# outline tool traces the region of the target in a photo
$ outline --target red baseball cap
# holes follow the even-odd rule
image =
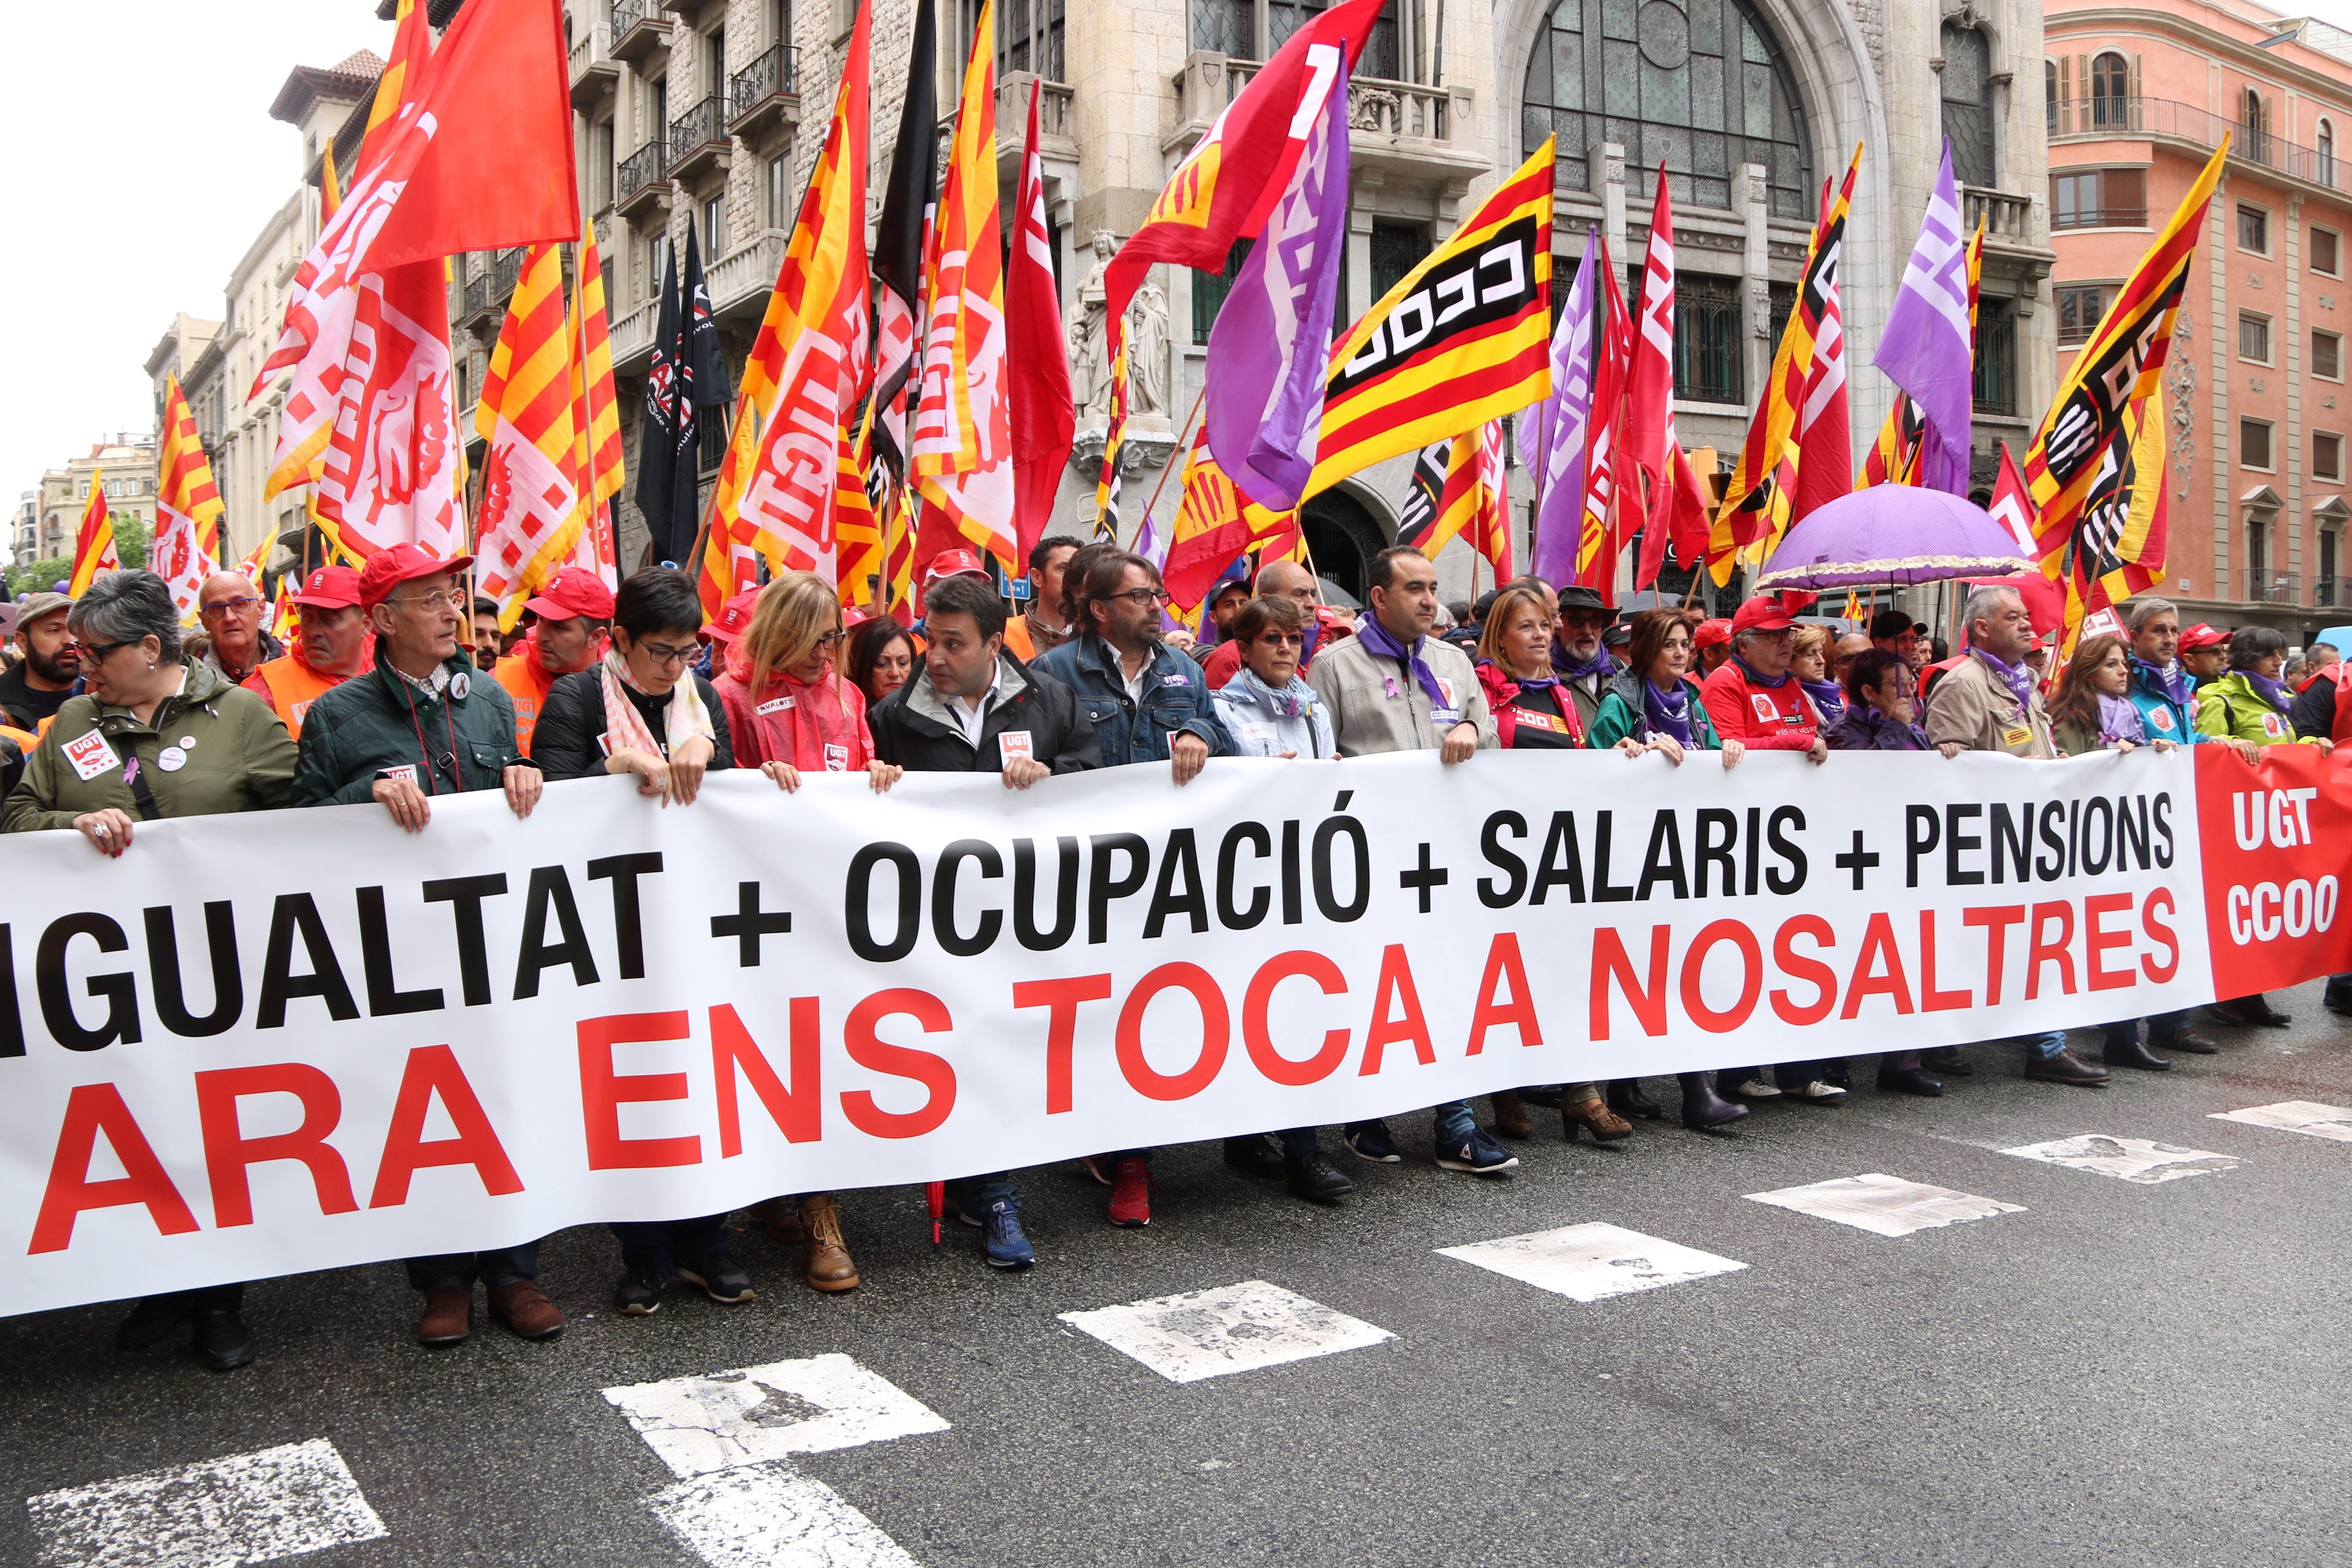
[[[2179,650],[2187,650],[2226,645],[2230,635],[2220,631],[2204,623],[2200,623],[2189,627],[2181,633],[2178,644]]]
[[[1766,595],[1746,600],[1739,607],[1730,624],[1729,635],[1734,637],[1751,630],[1770,632],[1792,628],[1796,622],[1776,595]]]
[[[347,566],[331,565],[315,569],[290,599],[298,606],[329,608],[352,607],[362,604],[362,577],[358,570]]]
[[[702,634],[716,643],[726,645],[739,640],[747,630],[755,612],[762,589],[753,588],[735,595],[725,602],[717,616],[701,628]]]
[[[564,567],[553,574],[523,607],[544,619],[560,620],[583,616],[597,620],[611,620],[615,605],[614,594],[596,572],[582,567]]]
[[[990,575],[975,552],[966,550],[950,550],[939,552],[927,566],[923,579],[924,586],[954,575],[970,574],[990,581]]]
[[[1732,634],[1732,622],[1723,618],[1709,618],[1702,622],[1694,635],[1694,647],[1704,647],[1724,645],[1729,641]]]
[[[368,608],[383,603],[398,585],[419,578],[461,573],[472,563],[473,557],[465,554],[448,558],[436,557],[412,542],[402,542],[376,552],[369,560],[358,579],[359,602]]]

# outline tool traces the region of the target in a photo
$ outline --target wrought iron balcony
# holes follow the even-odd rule
[[[2046,121],[2052,141],[2152,137],[2180,141],[2210,150],[2229,137],[2232,157],[2332,190],[2352,190],[2352,177],[2334,150],[2305,147],[2285,141],[2264,128],[2252,127],[2195,105],[2163,99],[2111,94],[2063,100],[2049,107]]]
[[[668,174],[675,179],[689,179],[714,164],[723,166],[730,146],[720,98],[716,93],[700,99],[670,121]]]
[[[486,270],[479,275],[467,279],[464,284],[462,313],[467,321],[488,314],[490,308],[491,279]]]
[[[665,176],[668,159],[667,142],[656,138],[623,161],[617,170],[614,208],[624,216],[634,216],[667,199],[668,188]]]
[[[569,75],[571,97],[575,108],[585,110],[593,108],[604,96],[614,89],[620,68],[610,54],[611,34],[601,24],[608,18],[600,17],[572,41],[569,53]]]
[[[2311,603],[2315,607],[2341,609],[2352,605],[2352,579],[2337,576],[2322,576],[2314,579]]]
[[[490,273],[491,283],[490,295],[493,303],[502,304],[511,297],[519,280],[520,269],[525,252],[524,247],[517,247],[499,251],[495,254]]]
[[[761,53],[730,78],[727,115],[727,130],[736,136],[750,137],[775,124],[796,122],[799,117],[799,93],[796,77],[796,52],[790,45],[777,44]]]
[[[637,60],[667,41],[669,28],[668,19],[662,16],[655,0],[611,0],[611,55],[617,60]]]
[[[2249,574],[2251,579],[2245,596],[2248,602],[2284,605],[2294,605],[2300,602],[2300,574],[2283,573]]]

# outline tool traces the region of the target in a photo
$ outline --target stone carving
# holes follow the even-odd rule
[[[1758,341],[1769,342],[1772,338],[1770,289],[1768,279],[1752,278],[1748,280],[1749,295],[1749,308],[1747,313],[1753,335]]]
[[[1115,237],[1109,231],[1097,231],[1090,241],[1095,261],[1079,294],[1079,310],[1074,314],[1071,329],[1071,363],[1074,404],[1082,417],[1108,423],[1111,395],[1108,340],[1106,271],[1115,251]]]
[[[1351,82],[1349,107],[1349,124],[1352,130],[1379,132],[1402,131],[1402,103],[1401,96],[1392,89],[1368,87]]]
[[[1131,417],[1166,420],[1171,413],[1169,378],[1170,323],[1167,298],[1157,285],[1148,280],[1137,290],[1127,317],[1129,412]]]
[[[2168,413],[2171,425],[2169,448],[2178,478],[2176,499],[2186,501],[2192,470],[2196,420],[2192,404],[2197,382],[2194,362],[2194,342],[2189,311],[2185,301],[2178,312],[2168,356],[2169,368],[2167,379]]]

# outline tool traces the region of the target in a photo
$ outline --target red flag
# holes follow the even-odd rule
[[[1662,159],[1647,244],[1639,320],[1633,336],[1618,470],[1620,537],[1629,534],[1635,520],[1665,510],[1668,460],[1673,423],[1675,312],[1675,247],[1670,194]]]
[[[1711,502],[1702,480],[1687,455],[1676,445],[1670,445],[1666,491],[1659,505],[1654,507],[1645,523],[1635,582],[1636,589],[1651,587],[1662,568],[1666,549],[1671,542],[1678,560],[1695,566],[1702,559],[1711,522]]]
[[[1605,605],[1615,605],[1615,569],[1618,543],[1612,521],[1617,479],[1617,456],[1633,345],[1632,326],[1603,237],[1598,270],[1603,283],[1606,322],[1596,361],[1587,441],[1585,510],[1580,534],[1577,583],[1599,590]]]
[[[1789,520],[1791,524],[1824,503],[1851,493],[1853,488],[1845,352],[1838,279],[1844,225],[1832,222],[1826,186],[1822,223],[1829,238],[1820,316],[1814,335],[1813,362],[1797,421],[1798,472]]]
[[[1048,526],[1063,469],[1067,462],[1075,436],[1075,409],[1059,314],[1050,234],[1047,226],[1040,151],[1039,84],[1033,82],[1027,130],[1013,216],[1017,228],[1011,253],[1006,300],[1010,345],[1010,401],[1018,558],[1024,563]]]

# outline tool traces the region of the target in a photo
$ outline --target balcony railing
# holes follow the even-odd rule
[[[652,340],[657,315],[657,300],[648,300],[611,323],[609,342],[615,373],[625,374],[638,371],[650,357]]]
[[[1981,219],[1990,240],[2030,245],[2033,239],[2032,226],[2032,200],[2027,196],[1972,185],[1962,188],[1964,227],[1971,232]]]
[[[659,11],[658,0],[612,0],[610,37],[612,55],[618,59],[635,59],[648,52],[666,37],[667,23]]]
[[[617,78],[618,67],[610,55],[611,37],[604,26],[592,24],[572,41],[569,57],[570,90],[575,108],[591,109]]]
[[[2295,605],[2300,601],[2300,578],[2298,574],[2280,573],[2251,574],[2245,598],[2250,602],[2285,605]]]
[[[489,274],[486,271],[465,281],[463,295],[463,316],[469,320],[478,315],[486,314],[489,309],[491,280]]]
[[[499,251],[494,258],[490,274],[492,300],[500,303],[511,297],[519,280],[520,268],[525,252],[523,247],[519,247]]]
[[[791,46],[777,44],[761,52],[751,62],[733,75],[730,82],[728,117],[730,129],[740,130],[770,100],[796,94],[796,52]]]
[[[1452,89],[1361,76],[1350,80],[1348,109],[1355,162],[1404,166],[1486,164],[1484,155],[1466,145],[1469,124],[1466,100],[1458,103]],[[1204,130],[1262,68],[1263,63],[1196,52],[1173,81],[1177,102],[1177,130],[1166,144],[1187,141],[1198,131]]]
[[[2143,227],[2147,224],[2147,210],[2144,205],[2133,206],[2103,205],[2086,208],[2077,208],[2070,212],[2053,212],[2052,226],[2057,231],[2106,227]]]
[[[2352,189],[2344,163],[2333,151],[2304,147],[2197,106],[2163,99],[2111,95],[2060,101],[2050,109],[2051,136],[2089,138],[2153,136],[2178,139],[2210,148],[2219,146],[2225,135],[2230,139],[2232,155],[2333,190]]]
[[[2324,576],[2314,579],[2311,603],[2315,607],[2340,609],[2352,605],[2352,579],[2336,576]]]
[[[666,174],[668,161],[667,142],[656,139],[622,161],[617,169],[615,196],[616,205],[625,208],[642,193],[657,184]]]
[[[696,101],[670,122],[669,132],[669,170],[675,175],[682,178],[698,170],[712,147],[725,144],[728,135],[722,117],[722,100],[714,93]]]

